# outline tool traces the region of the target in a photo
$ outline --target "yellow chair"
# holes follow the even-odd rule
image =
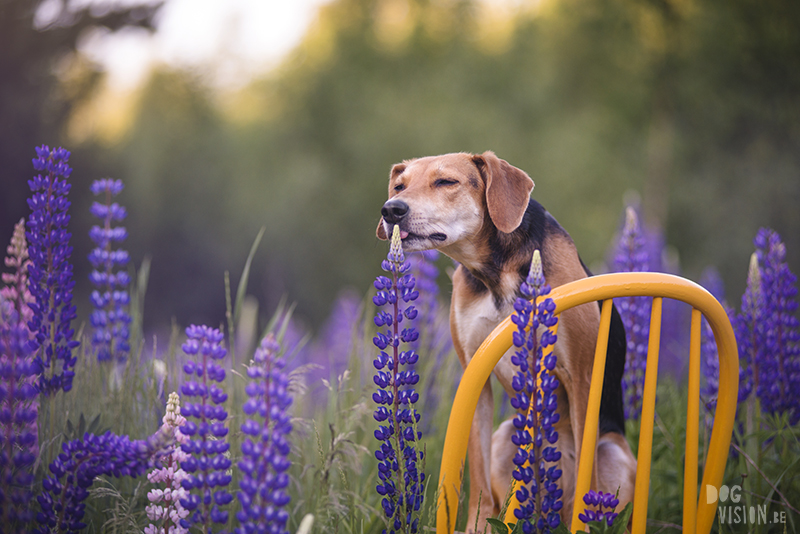
[[[585,303],[603,301],[584,432],[579,463],[571,531],[583,530],[585,526],[578,518],[583,495],[589,490],[597,436],[598,420],[613,297],[653,296],[647,364],[643,396],[632,523],[632,534],[644,534],[646,527],[661,322],[662,299],[668,297],[692,305],[689,363],[685,459],[698,458],[699,426],[700,353],[701,316],[705,316],[714,334],[719,354],[719,389],[714,421],[701,488],[707,485],[719,488],[722,482],[732,434],[738,394],[738,351],[732,327],[723,308],[710,293],[695,283],[677,276],[659,273],[614,273],[586,278],[553,289],[549,296],[556,304],[555,314]],[[507,317],[485,340],[464,372],[454,400],[446,434],[440,473],[436,531],[440,534],[453,534],[468,438],[479,394],[500,358],[512,346],[512,334],[516,327]],[[717,504],[698,497],[697,477],[698,465],[693,461],[686,461],[684,471],[683,534],[708,534],[712,526]],[[506,517],[513,521],[512,509]]]

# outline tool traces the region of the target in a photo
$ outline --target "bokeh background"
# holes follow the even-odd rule
[[[38,0],[1,0],[0,11],[0,238],[7,243],[15,222],[27,214],[27,183],[36,144],[63,145],[73,151],[72,231],[79,311],[90,289],[88,276],[90,182],[101,177],[121,178],[127,187],[118,200],[128,208],[128,247],[135,268],[148,256],[152,261],[144,328],[158,330],[171,322],[220,324],[225,312],[223,272],[230,271],[234,289],[251,245],[262,225],[267,230],[254,261],[249,287],[268,313],[284,297],[297,303],[296,316],[315,329],[327,315],[336,296],[348,287],[363,295],[387,249],[374,235],[390,166],[403,159],[452,151],[494,152],[534,177],[534,194],[572,234],[586,263],[601,270],[626,204],[639,204],[645,225],[664,234],[673,263],[694,280],[709,266],[717,267],[735,303],[743,290],[753,238],[761,225],[775,228],[786,242],[791,270],[800,271],[800,2],[785,0],[334,0],[306,6],[309,22],[286,52],[261,62],[247,55],[244,28],[263,21],[263,34],[279,31],[268,23],[288,2],[268,0],[241,8],[238,18],[219,18],[225,38],[204,40],[198,18],[211,3],[197,3],[189,17],[168,16],[175,3]],[[209,52],[189,62],[164,59],[130,68],[125,83],[115,82],[107,59],[122,38],[130,47],[152,47],[175,24],[199,30]]]

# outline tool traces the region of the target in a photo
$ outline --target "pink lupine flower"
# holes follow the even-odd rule
[[[144,529],[145,534],[184,534],[188,532],[187,528],[182,527],[180,521],[188,516],[189,512],[181,505],[180,500],[186,498],[187,492],[180,484],[188,475],[180,468],[180,463],[186,460],[189,455],[181,450],[180,446],[188,441],[188,437],[180,432],[180,426],[185,424],[186,420],[180,413],[180,404],[178,394],[174,392],[169,395],[166,413],[162,420],[162,432],[174,438],[175,445],[172,451],[162,460],[160,469],[156,469],[147,475],[149,482],[163,486],[150,490],[147,495],[150,503],[146,508],[147,517],[153,522]]]
[[[0,292],[6,300],[12,302],[21,322],[26,325],[33,318],[33,312],[28,304],[35,301],[28,288],[28,267],[30,262],[25,234],[25,221],[23,217],[15,226],[11,242],[7,249],[7,255],[4,260],[5,266],[14,270],[9,273],[3,272],[0,278],[5,285]]]

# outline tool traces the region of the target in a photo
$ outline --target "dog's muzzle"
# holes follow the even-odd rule
[[[390,224],[398,224],[408,215],[410,208],[408,204],[401,200],[397,199],[390,199],[385,203],[381,209],[381,214],[385,221]]]

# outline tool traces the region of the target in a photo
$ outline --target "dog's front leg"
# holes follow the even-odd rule
[[[469,512],[466,532],[471,533],[483,533],[487,524],[486,519],[491,517],[494,512],[495,505],[491,489],[491,457],[494,405],[491,384],[487,381],[479,397],[476,411],[473,420],[468,443],[468,458],[470,481]],[[477,523],[477,532],[475,529]]]

